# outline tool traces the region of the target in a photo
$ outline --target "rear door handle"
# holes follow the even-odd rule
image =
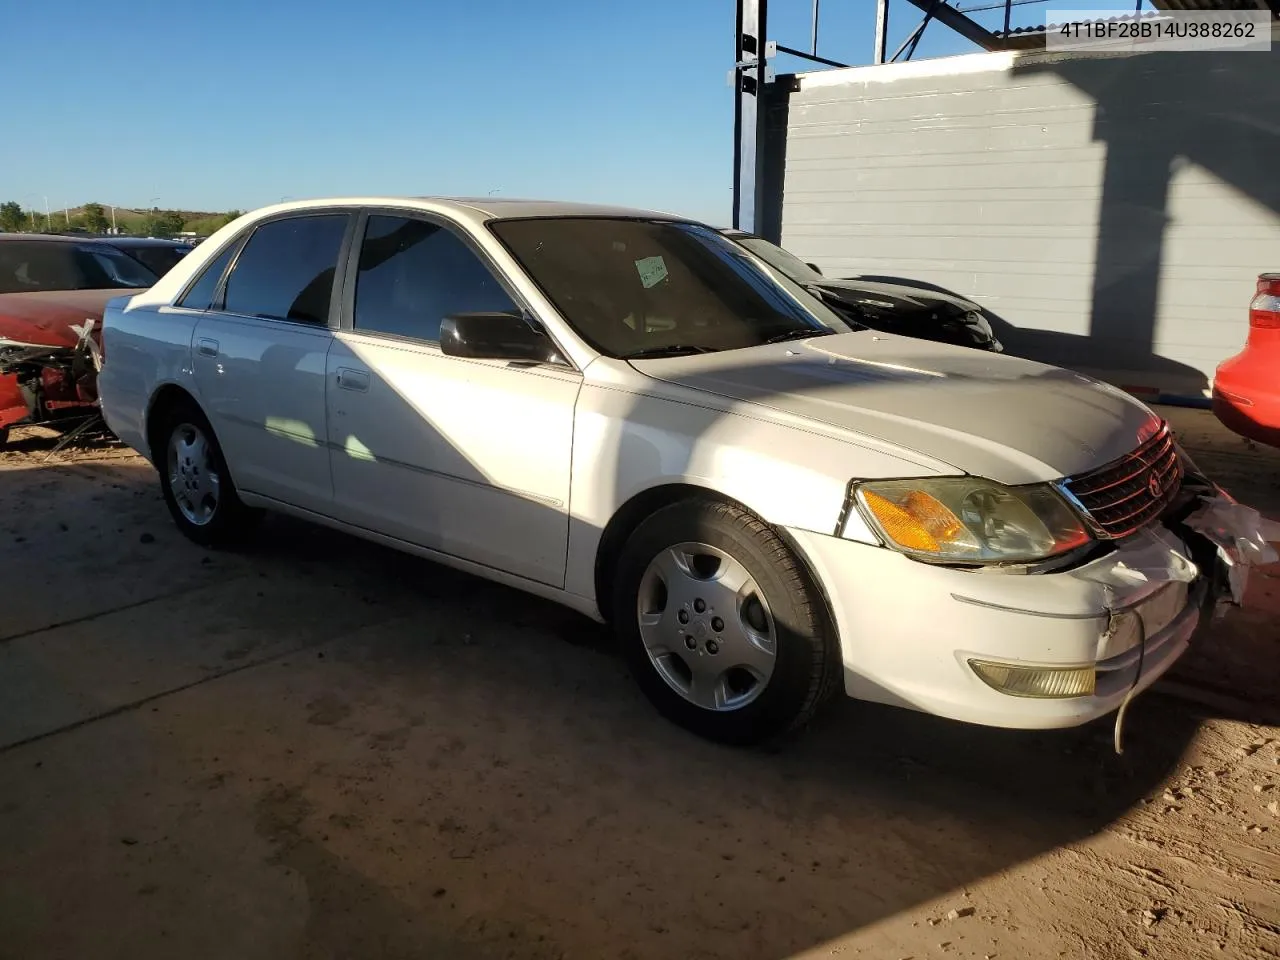
[[[209,357],[214,357],[218,356],[219,348],[219,344],[216,340],[205,338],[201,338],[197,344],[198,354]]]
[[[337,385],[343,389],[361,392],[367,392],[370,384],[370,378],[367,372],[350,368],[342,367],[337,370]]]

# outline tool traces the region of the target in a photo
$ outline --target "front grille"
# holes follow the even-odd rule
[[[1084,509],[1095,534],[1105,539],[1119,539],[1135,532],[1157,518],[1177,495],[1183,476],[1183,467],[1172,435],[1166,425],[1158,434],[1131,453],[1098,469],[1064,480],[1062,486]]]

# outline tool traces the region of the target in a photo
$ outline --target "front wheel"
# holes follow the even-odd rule
[[[671,720],[708,739],[735,744],[751,744],[803,727],[833,690],[840,668],[836,643],[821,599],[797,557],[767,525],[738,506],[697,498],[666,507],[645,520],[630,538],[620,559],[613,609],[616,629],[634,675],[650,700]]]
[[[167,411],[156,433],[158,440],[156,458],[165,502],[177,526],[184,535],[200,545],[210,547],[228,546],[241,541],[255,524],[260,514],[244,505],[238,497],[224,458],[213,431],[204,415],[192,404],[179,404]]]

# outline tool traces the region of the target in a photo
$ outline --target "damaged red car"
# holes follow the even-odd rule
[[[100,325],[105,304],[111,298],[138,292],[156,283],[157,275],[142,263],[105,242],[89,238],[12,234],[0,234],[0,445],[6,441],[10,427],[24,422],[56,425],[96,415],[97,362],[100,355]]]

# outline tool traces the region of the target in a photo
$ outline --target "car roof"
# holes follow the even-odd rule
[[[161,238],[126,236],[107,236],[94,238],[116,246],[155,247],[169,247],[190,246],[191,244],[185,241],[171,238]]]
[[[93,242],[102,238],[90,236],[62,235],[49,234],[0,233],[0,241],[22,241],[76,243]]]
[[[455,197],[429,197],[423,199],[469,207],[495,218],[560,217],[567,216],[638,217],[662,219],[683,219],[669,213],[614,205],[548,200],[487,197],[479,198]]]
[[[248,215],[256,220],[266,216],[335,206],[399,207],[454,215],[458,219],[481,222],[497,219],[513,219],[563,217],[602,217],[670,220],[688,222],[690,218],[664,212],[610,205],[550,200],[485,197],[397,196],[352,196],[307,199],[277,204],[251,211]]]
[[[31,234],[18,233],[0,233],[0,241],[8,241],[47,242],[73,244],[94,244],[118,246],[151,247],[191,247],[190,243],[175,239],[126,236],[120,235]]]

